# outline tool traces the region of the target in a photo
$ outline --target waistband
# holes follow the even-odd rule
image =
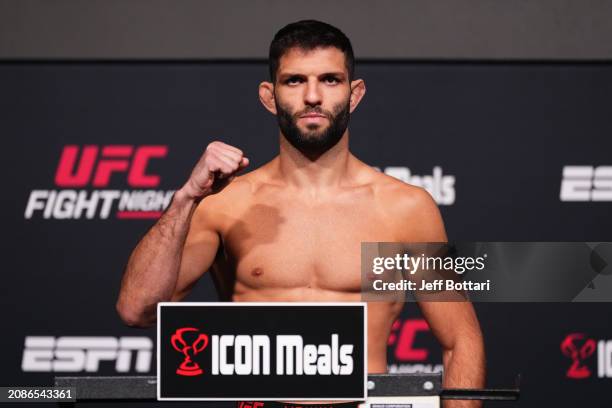
[[[358,408],[361,403],[359,402],[336,403],[330,404],[302,404],[284,403],[273,401],[257,402],[251,401],[247,402],[245,401],[241,401],[236,403],[236,408]]]

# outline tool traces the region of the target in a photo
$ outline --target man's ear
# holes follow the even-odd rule
[[[366,90],[365,83],[362,79],[358,79],[351,82],[350,108],[351,114],[356,108],[365,94]]]
[[[277,114],[274,92],[274,85],[270,82],[265,81],[260,83],[259,88],[259,98],[263,106],[270,112],[275,115]]]

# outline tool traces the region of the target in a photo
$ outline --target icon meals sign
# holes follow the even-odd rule
[[[158,385],[157,395],[160,400],[362,400],[366,398],[366,303],[234,303],[160,303],[158,307]]]

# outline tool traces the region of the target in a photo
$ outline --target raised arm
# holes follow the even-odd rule
[[[235,177],[236,173],[248,165],[248,161],[239,149],[220,142],[214,142],[209,145],[184,186],[176,192],[170,205],[163,215],[141,240],[133,251],[126,266],[116,307],[120,316],[125,323],[131,326],[145,327],[154,324],[156,317],[156,307],[158,302],[182,299],[193,285],[212,264],[219,245],[219,239],[214,227],[204,198],[220,191]]]

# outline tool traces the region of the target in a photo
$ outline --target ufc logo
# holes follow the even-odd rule
[[[401,361],[426,361],[430,352],[426,349],[413,348],[418,332],[427,332],[430,330],[427,322],[423,319],[410,319],[403,321],[397,320],[393,323],[391,336],[389,336],[388,345],[395,345],[395,357]]]
[[[264,407],[264,403],[262,402],[251,402],[253,403],[247,402],[240,402],[238,408],[262,408]]]
[[[157,175],[145,174],[150,159],[155,158],[164,158],[167,153],[167,145],[155,145],[135,147],[128,145],[109,145],[101,147],[90,145],[84,146],[81,150],[79,159],[79,146],[69,145],[64,147],[56,173],[55,178],[56,185],[60,187],[84,187],[90,183],[95,187],[107,187],[113,173],[127,173],[127,183],[133,187],[154,187],[159,185],[161,178]]]
[[[101,361],[115,361],[115,370],[122,373],[130,371],[133,352],[136,356],[135,366],[136,372],[149,372],[151,364],[153,343],[149,337],[65,337],[27,336],[25,340],[25,347],[22,362],[22,370],[28,372],[97,372]]]
[[[561,185],[560,197],[561,201],[612,201],[612,166],[601,166],[597,167],[587,166],[565,166],[563,169],[563,177]]]

